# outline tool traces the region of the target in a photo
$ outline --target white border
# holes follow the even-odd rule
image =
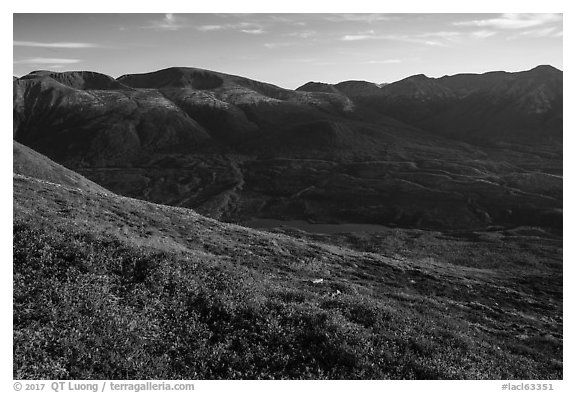
[[[376,12],[395,13],[399,12],[440,13],[564,12],[564,52],[563,67],[565,71],[565,109],[572,109],[574,81],[572,74],[573,67],[573,50],[566,49],[576,47],[572,38],[574,18],[568,7],[569,1],[553,0],[540,1],[514,0],[484,0],[473,3],[440,0],[430,1],[405,0],[394,2],[356,0],[327,5],[328,1],[292,0],[281,5],[270,2],[249,0],[235,1],[179,1],[167,0],[151,3],[144,2],[100,0],[88,3],[67,0],[61,1],[45,1],[28,0],[10,4],[3,4],[3,11],[1,15],[2,43],[7,52],[12,50],[13,21],[11,13],[95,13],[131,13],[135,11],[146,13],[166,13],[238,12],[242,13],[261,12],[300,12],[304,13],[327,12]],[[196,381],[196,392],[217,391],[248,390],[256,392],[269,392],[273,389],[279,392],[299,390],[345,392],[361,389],[367,392],[400,391],[485,392],[499,392],[504,381],[331,381],[327,382],[305,381],[252,382],[248,381]],[[574,194],[572,149],[576,148],[573,135],[575,131],[573,111],[565,110],[564,157],[564,171],[567,175],[564,187],[565,250],[564,255],[564,318],[565,327],[564,342],[564,381],[553,381],[555,391],[575,391],[574,332],[574,315],[572,301],[574,297],[574,270],[572,262],[574,254],[573,242],[574,210],[571,204]],[[12,249],[11,245],[12,235],[12,192],[7,192],[8,184],[12,184],[10,169],[12,165],[10,145],[8,138],[9,126],[5,124],[3,141],[0,145],[1,150],[1,184],[5,185],[6,191],[1,194],[1,230],[2,270],[0,288],[0,313],[5,322],[1,325],[0,386],[2,391],[13,392],[12,369],[12,326],[8,322],[12,313]],[[5,60],[2,81],[3,100],[8,101],[11,88],[8,84],[12,71],[12,64]],[[3,102],[2,109],[5,123],[12,118],[10,102]]]

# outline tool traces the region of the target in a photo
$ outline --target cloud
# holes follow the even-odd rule
[[[481,39],[487,38],[493,36],[498,33],[494,31],[484,30],[480,30],[471,32],[451,31],[445,31],[425,33],[414,35],[415,38],[439,38],[451,42],[461,42],[468,39],[472,38]]]
[[[281,60],[283,61],[281,62],[286,62],[305,63],[310,63],[318,61],[318,58],[286,58]]]
[[[146,28],[151,28],[157,30],[172,31],[176,31],[190,26],[187,24],[182,22],[182,18],[178,17],[171,13],[166,13],[161,21],[153,21],[151,26],[146,26]]]
[[[429,37],[434,37],[451,40],[452,39],[459,38],[462,36],[462,32],[452,31],[440,31],[438,32],[433,32],[416,34],[413,36],[422,38]]]
[[[53,64],[60,65],[65,64],[74,64],[83,61],[79,59],[59,58],[44,58],[38,57],[36,58],[31,58],[13,61],[14,64],[26,64],[30,65]]]
[[[306,31],[301,31],[297,32],[287,33],[286,36],[301,38],[309,38],[317,35],[318,34],[317,31],[311,30],[304,30]]]
[[[364,40],[377,39],[382,38],[381,36],[377,36],[364,34],[357,34],[355,35],[345,35],[340,39],[343,41],[355,41]]]
[[[352,22],[371,23],[379,21],[385,21],[396,20],[400,18],[394,15],[386,14],[377,14],[355,13],[349,14],[332,14],[322,15],[323,19],[332,22]]]
[[[226,28],[222,25],[204,25],[202,26],[197,26],[196,29],[203,32],[214,31],[222,30]]]
[[[27,47],[48,48],[70,49],[91,48],[100,47],[100,45],[92,43],[72,42],[46,42],[24,41],[13,41],[13,46]]]
[[[455,31],[445,31],[431,32],[412,34],[375,34],[374,31],[363,32],[341,36],[340,40],[345,41],[375,40],[387,40],[396,41],[433,46],[448,46],[451,44],[462,42],[467,39],[474,38],[487,38],[497,33],[490,31],[481,30],[470,33]]]
[[[547,24],[562,22],[563,18],[562,14],[530,14],[508,13],[494,18],[457,22],[452,23],[457,26],[466,26],[489,27],[500,29],[522,29],[540,26]]]
[[[264,30],[260,28],[256,28],[258,29],[241,29],[240,31],[247,34],[257,35],[265,33],[264,32]]]
[[[380,35],[377,35],[375,31],[373,30],[369,30],[367,31],[361,31],[354,34],[350,34],[342,36],[341,39],[343,41],[359,41],[364,40],[383,39],[384,36]]]
[[[307,22],[312,14],[266,14],[266,21],[272,22],[274,24],[280,24],[278,23],[288,24],[292,26],[305,26],[308,24]]]
[[[479,38],[481,39],[488,38],[492,36],[496,35],[496,32],[487,30],[481,30],[470,33],[472,34],[470,35],[475,38]]]
[[[284,47],[293,46],[297,44],[294,42],[278,42],[276,43],[264,43],[264,47],[269,48],[267,49],[272,49]]]
[[[435,36],[427,33],[426,34],[408,35],[401,35],[389,34],[385,35],[367,34],[362,34],[344,35],[339,40],[346,41],[376,40],[386,40],[397,41],[420,44],[431,46],[447,46],[447,44],[443,42],[436,40],[429,39],[428,37],[433,37]]]
[[[196,26],[196,29],[203,32],[219,31],[226,30],[238,30],[241,32],[248,34],[261,34],[265,32],[262,26],[256,23],[248,22],[240,22],[242,23],[222,24],[216,24],[208,25]]]
[[[383,60],[372,60],[365,62],[368,64],[395,64],[402,63],[402,60],[398,59],[387,59]]]
[[[550,27],[548,28],[544,28],[528,30],[520,32],[509,37],[508,39],[532,38],[555,37],[561,36],[562,32],[555,27]]]

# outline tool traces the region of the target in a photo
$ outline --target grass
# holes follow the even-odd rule
[[[263,233],[203,218],[187,210],[165,207],[110,195],[104,195],[14,177],[14,379],[562,379],[562,320],[553,315],[561,304],[561,297],[550,307],[537,293],[507,292],[504,284],[484,271],[457,269],[451,264],[433,263],[429,260],[399,260],[275,234]],[[311,282],[323,277],[321,284]]]

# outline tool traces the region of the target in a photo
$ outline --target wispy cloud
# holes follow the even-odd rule
[[[271,15],[267,15],[266,20],[274,24],[288,24],[292,26],[305,26],[309,23],[307,22],[312,14],[275,14]]]
[[[257,35],[265,33],[264,32],[264,30],[260,28],[256,28],[258,29],[241,29],[240,31],[247,34]]]
[[[427,39],[431,38],[440,39],[448,43],[457,43],[464,42],[471,39],[483,39],[488,38],[494,36],[497,32],[486,30],[479,30],[470,32],[452,31],[444,31],[424,33],[414,35],[412,38],[421,39]]]
[[[92,43],[74,42],[47,42],[25,41],[13,41],[13,46],[28,47],[47,48],[70,49],[91,48],[100,47],[100,45]]]
[[[371,23],[381,21],[385,21],[396,20],[400,18],[399,16],[388,14],[373,14],[352,13],[350,14],[328,14],[322,15],[323,19],[327,21],[334,22],[352,22]]]
[[[203,32],[214,31],[223,30],[224,28],[224,26],[220,25],[203,25],[201,26],[197,26],[196,29]]]
[[[341,37],[342,42],[343,41],[359,41],[364,40],[379,39],[383,39],[384,36],[378,36],[367,34],[353,34],[351,35],[345,35]]]
[[[400,59],[386,59],[382,60],[370,60],[365,63],[369,64],[395,64],[402,63],[402,60]]]
[[[478,39],[487,38],[497,33],[494,32],[481,30],[468,33],[456,31],[443,31],[408,34],[375,34],[374,31],[363,32],[341,36],[340,40],[345,41],[378,40],[384,40],[397,41],[432,46],[449,46],[453,44],[459,43],[472,38]]]
[[[493,18],[468,21],[454,22],[453,24],[457,26],[466,26],[489,27],[500,29],[522,29],[540,26],[552,23],[562,22],[563,18],[561,14],[530,14],[510,13],[506,13]]]
[[[30,58],[18,60],[13,61],[14,64],[34,65],[51,64],[74,64],[83,61],[79,59],[59,58],[47,58],[37,57],[35,58]]]
[[[562,31],[560,31],[555,27],[550,27],[546,28],[533,29],[519,32],[509,37],[510,40],[524,38],[536,38],[553,37],[557,37],[562,36]]]
[[[491,37],[497,34],[496,33],[495,31],[483,30],[479,30],[471,33],[472,37],[482,39]]]
[[[437,32],[432,32],[416,34],[413,36],[422,38],[431,37],[441,38],[444,39],[451,40],[460,38],[462,36],[462,32],[452,31],[439,31]]]
[[[446,43],[439,40],[430,39],[427,34],[406,35],[388,34],[383,35],[371,34],[353,34],[351,35],[345,35],[340,38],[343,41],[350,41],[373,40],[387,40],[396,41],[419,44],[430,46],[447,46]]]
[[[303,38],[303,39],[312,37],[317,35],[318,33],[317,31],[311,30],[305,30],[303,31],[293,32],[285,34],[287,36],[292,37]]]
[[[227,30],[237,30],[243,33],[250,34],[262,34],[265,32],[262,26],[256,23],[248,22],[240,22],[242,23],[220,24],[215,24],[196,26],[196,29],[202,32],[207,32]]]
[[[185,28],[190,27],[189,24],[185,23],[181,16],[176,16],[171,13],[166,13],[163,18],[159,21],[153,21],[150,26],[145,26],[146,28],[150,28],[161,31],[176,31]]]
[[[319,61],[319,59],[317,58],[285,58],[280,61],[284,62],[303,63],[311,63]]]
[[[360,31],[356,33],[352,34],[348,34],[341,37],[342,42],[343,41],[357,41],[366,40],[379,39],[383,39],[384,35],[377,35],[375,31],[376,30],[368,30],[366,31]]]
[[[293,46],[297,44],[296,42],[273,42],[269,43],[264,43],[264,47],[269,48],[267,49],[272,49],[286,47]]]

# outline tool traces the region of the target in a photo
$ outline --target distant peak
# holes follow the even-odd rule
[[[152,88],[175,87],[192,87],[196,89],[210,89],[220,87],[224,82],[222,77],[224,75],[216,72],[197,68],[187,67],[171,67],[147,73],[135,74],[128,74],[120,76],[117,80],[126,85],[136,88]]]
[[[352,85],[365,86],[372,86],[377,87],[377,84],[373,82],[370,82],[362,80],[349,80],[341,82],[340,82],[334,86],[343,86],[347,85],[352,86]]]
[[[530,70],[532,72],[563,72],[558,69],[550,65],[539,65]]]
[[[85,89],[83,90],[98,89],[100,90],[122,88],[124,86],[113,78],[104,74],[92,71],[66,71],[62,72],[42,70],[36,70],[19,79],[27,80],[30,79],[51,79],[61,84],[77,89]]]
[[[405,79],[409,80],[420,81],[424,81],[430,79],[429,77],[428,77],[424,74],[419,74],[411,76]]]
[[[379,94],[381,91],[380,87],[375,83],[366,81],[354,80],[349,80],[336,84],[335,87],[345,95],[350,96],[359,96],[366,95]]]
[[[296,91],[314,92],[335,93],[341,93],[331,84],[311,81],[297,88]]]
[[[60,71],[41,70],[37,70],[29,73],[29,75],[52,76],[63,75],[67,75],[90,76],[99,76],[113,79],[113,78],[105,74],[93,71],[84,71],[80,70],[70,71]]]
[[[304,85],[302,86],[309,85],[321,85],[326,86],[330,85],[331,87],[331,84],[326,83],[322,82],[310,81],[308,82]]]
[[[325,87],[334,87],[332,86],[334,85],[322,82],[321,82],[310,81],[297,88],[296,90],[300,89],[302,90],[306,88]]]

